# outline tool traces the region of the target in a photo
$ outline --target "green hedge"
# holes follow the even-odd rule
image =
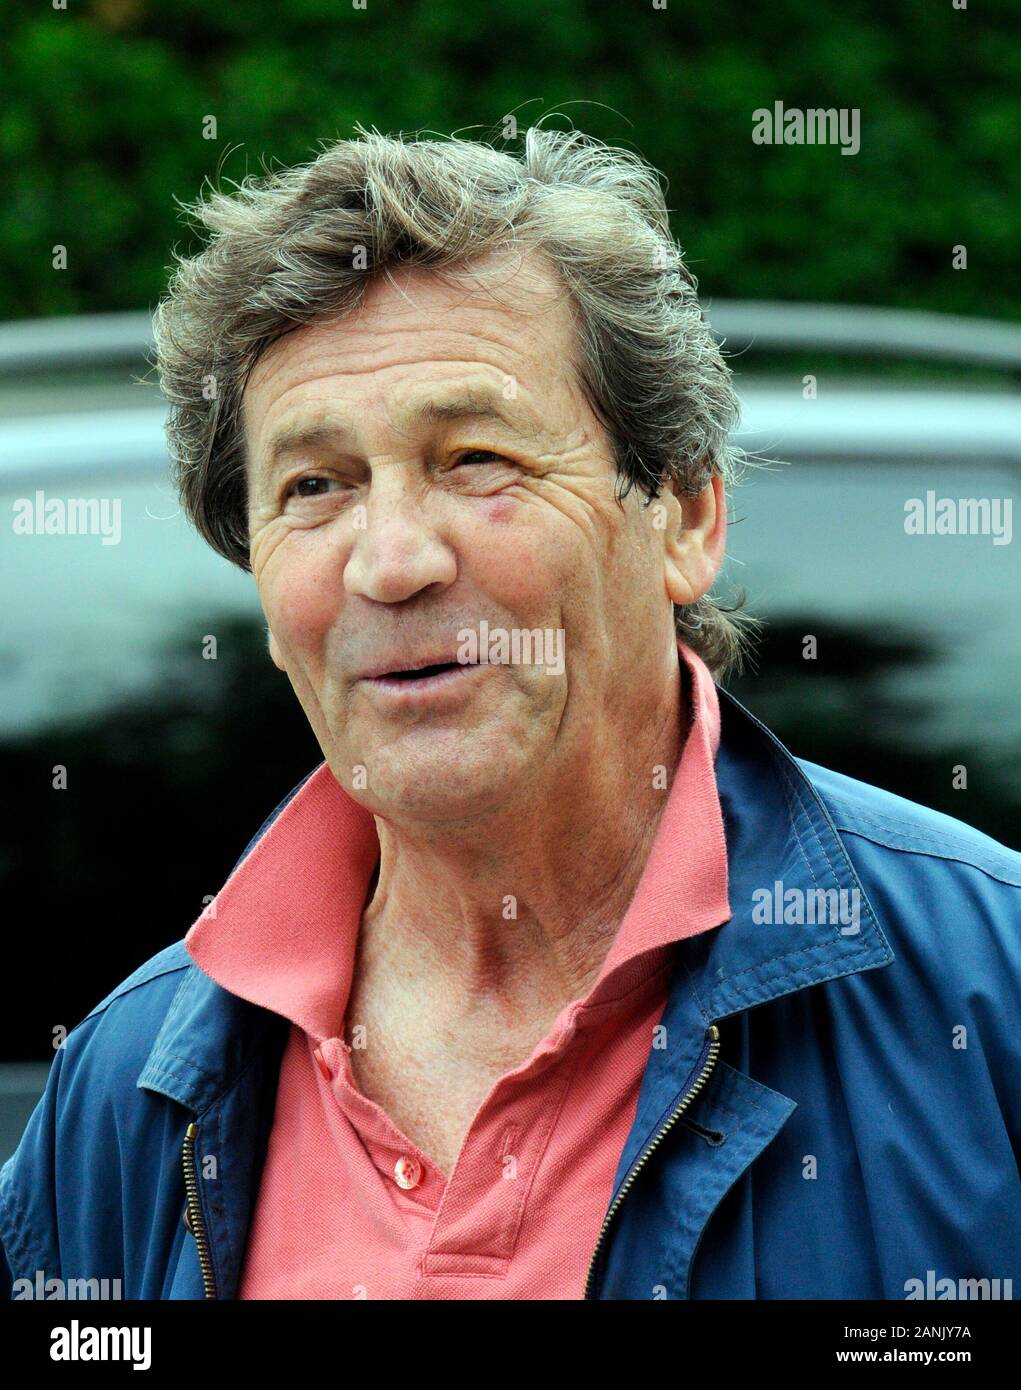
[[[355,120],[380,129],[485,135],[512,109],[525,127],[541,116],[638,149],[667,174],[676,233],[709,297],[812,299],[910,306],[1015,319],[1021,312],[1017,226],[1021,189],[1016,122],[1021,78],[1021,29],[1015,0],[973,0],[961,11],[949,0],[774,0],[759,8],[748,0],[668,0],[665,11],[648,0],[370,0],[358,10],[347,0],[255,0],[217,5],[205,0],[68,0],[67,11],[21,0],[8,10],[3,34],[0,157],[4,199],[0,318],[152,306],[165,283],[170,247],[196,244],[174,201],[194,198],[206,176],[234,181],[269,164],[308,160],[322,141],[351,134]],[[789,106],[860,108],[862,151],[847,158],[835,147],[759,146],[751,143],[752,111],[780,99]],[[951,247],[968,247],[968,270],[951,269]],[[52,269],[51,247],[68,246],[68,269]],[[217,117],[217,140],[201,136],[205,116]]]

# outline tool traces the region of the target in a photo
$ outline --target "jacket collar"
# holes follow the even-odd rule
[[[707,1023],[826,980],[889,964],[895,958],[828,810],[806,773],[779,740],[731,695],[720,690],[722,729],[717,778],[727,842],[732,919],[719,930],[682,944],[692,988]],[[821,893],[831,894],[830,903],[852,908],[852,914],[817,924],[813,911]]]
[[[688,1023],[693,1015],[707,1024],[809,986],[891,963],[892,953],[832,819],[811,782],[787,749],[739,701],[720,689],[721,734],[715,769],[727,841],[731,919],[722,926],[678,944],[678,962],[662,1022]],[[232,995],[192,964],[186,971],[136,1085],[165,1094],[198,1114],[224,1095],[268,1046],[282,1048],[289,1025],[284,1017]],[[856,932],[838,924],[820,925],[756,920],[755,909],[765,893],[778,902],[791,890],[803,895],[816,890],[844,892],[842,901],[857,903]],[[680,1064],[686,1049],[670,1050]]]

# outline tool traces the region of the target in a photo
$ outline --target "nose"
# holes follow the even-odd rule
[[[457,564],[454,552],[430,520],[430,509],[418,489],[409,488],[399,477],[400,468],[377,470],[360,514],[356,515],[352,529],[353,541],[343,576],[346,592],[384,603],[398,603],[431,586],[446,587],[456,579]]]

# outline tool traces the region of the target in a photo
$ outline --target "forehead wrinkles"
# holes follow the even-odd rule
[[[316,391],[316,383],[333,378],[351,379],[381,375],[383,379],[360,397],[337,393],[338,414],[355,411],[380,417],[397,433],[406,433],[400,422],[428,402],[434,394],[441,398],[483,387],[523,433],[537,434],[577,409],[582,398],[566,362],[561,335],[552,335],[546,347],[515,333],[511,322],[505,335],[492,332],[492,322],[485,337],[469,332],[444,332],[444,341],[431,344],[427,355],[394,358],[386,352],[393,339],[383,330],[373,336],[381,339],[377,361],[366,361],[358,343],[334,342],[312,333],[258,365],[242,402],[242,421],[248,426],[253,396],[262,407],[259,447],[292,410],[300,415],[302,394],[328,408],[330,389]],[[509,379],[516,384],[512,395],[504,394]],[[344,332],[336,326],[328,333]],[[423,331],[436,331],[423,324]]]
[[[455,361],[447,370],[438,369],[422,374],[401,374],[393,381],[375,382],[361,397],[314,389],[317,381],[332,380],[338,375],[327,366],[313,377],[303,377],[280,393],[267,408],[260,427],[259,449],[273,451],[274,445],[289,433],[314,424],[356,432],[359,420],[383,422],[394,434],[408,438],[423,430],[440,429],[461,419],[484,419],[494,428],[537,439],[565,415],[560,391],[537,401],[523,382],[511,397],[505,394],[507,371],[478,362]]]
[[[309,349],[323,353],[325,340],[334,339],[339,350],[360,335],[364,342],[395,333],[410,335],[435,332],[437,311],[465,319],[463,328],[450,327],[436,344],[443,356],[461,356],[465,346],[488,341],[499,348],[517,348],[523,357],[538,345],[536,339],[559,339],[561,348],[573,348],[575,322],[570,293],[552,266],[536,251],[518,249],[510,264],[498,251],[442,278],[438,272],[412,265],[374,277],[356,307],[341,314],[327,314],[271,343],[248,378],[253,390],[260,390],[280,371],[306,360]],[[462,354],[470,361],[474,354],[469,351]]]
[[[565,330],[569,325],[534,314],[506,313],[495,306],[472,311],[444,310],[460,322],[438,324],[438,308],[428,317],[379,315],[366,324],[347,318],[312,324],[287,335],[269,347],[251,372],[245,394],[261,394],[283,379],[281,395],[294,386],[327,375],[357,375],[433,361],[482,362],[500,369],[533,366],[541,368],[550,348],[561,353],[567,346]]]

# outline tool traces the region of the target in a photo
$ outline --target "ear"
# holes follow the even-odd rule
[[[272,631],[267,627],[269,654],[273,662],[282,673],[286,671],[278,643]]]
[[[665,585],[671,601],[678,605],[690,605],[710,591],[723,562],[726,536],[726,503],[723,480],[715,475],[704,490],[696,496],[674,496],[670,509],[670,521],[665,530]]]

